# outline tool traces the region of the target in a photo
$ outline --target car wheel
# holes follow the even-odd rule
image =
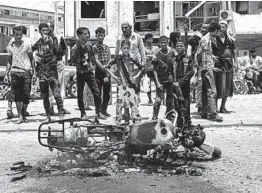
[[[71,97],[76,98],[77,96],[77,84],[75,81],[70,84],[68,92]]]

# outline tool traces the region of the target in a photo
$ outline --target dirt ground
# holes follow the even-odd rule
[[[21,160],[34,166],[40,163],[55,157],[56,151],[51,152],[38,144],[36,132],[24,132],[0,133],[0,150],[1,154],[0,161],[0,192],[7,193],[27,193],[31,192],[36,193],[88,192],[97,193],[121,193],[125,192],[132,193],[162,192],[171,193],[178,193],[182,192],[195,193],[205,192],[210,193],[225,193],[230,192],[234,193],[241,192],[259,193],[262,192],[262,133],[262,128],[256,127],[220,127],[215,128],[206,128],[207,137],[207,141],[214,144],[222,149],[222,157],[214,161],[197,162],[196,164],[203,169],[203,176],[175,175],[167,177],[155,174],[135,173],[117,174],[109,177],[87,178],[77,178],[73,176],[53,176],[39,177],[35,169],[30,173],[26,179],[12,183],[10,182],[11,176],[6,175],[11,173],[10,168],[13,162]]]

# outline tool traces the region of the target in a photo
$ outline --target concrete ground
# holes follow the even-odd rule
[[[200,124],[206,127],[236,126],[242,125],[245,126],[262,126],[262,120],[260,114],[262,111],[262,95],[237,95],[232,98],[229,98],[227,104],[227,108],[230,113],[228,114],[220,114],[224,120],[222,123],[209,121],[210,120],[203,119],[198,115],[196,111],[195,104],[191,104],[191,115],[193,124]],[[26,131],[37,130],[40,123],[45,120],[43,104],[42,100],[37,100],[29,104],[28,111],[32,116],[28,117],[29,123],[15,124],[17,118],[10,120],[6,119],[7,101],[0,101],[0,131]],[[153,107],[147,105],[148,100],[145,93],[141,93],[141,99],[140,112],[141,116],[145,119],[152,119]],[[76,99],[65,99],[64,107],[72,113],[64,117],[69,118],[80,117],[80,111],[78,110],[77,101]],[[108,108],[108,113],[114,115],[106,120],[101,120],[101,123],[114,123],[115,105],[110,105]],[[87,115],[91,117],[94,116],[94,106],[92,111],[86,111]],[[161,106],[160,117],[164,114],[165,110],[165,106]],[[115,94],[113,94],[113,104],[115,103]],[[14,104],[14,108],[13,109],[15,114],[17,114],[16,109]],[[58,117],[54,115],[53,119],[58,119]]]
[[[39,145],[37,138],[37,129],[39,125],[45,118],[42,114],[44,113],[43,105],[41,100],[37,101],[31,103],[28,110],[32,116],[28,117],[30,123],[25,123],[18,125],[13,123],[18,119],[6,120],[6,111],[7,101],[0,101],[0,150],[1,154],[0,159],[0,193],[46,193],[67,192],[118,193],[128,192],[133,193],[162,192],[171,193],[200,193],[204,192],[209,193],[225,193],[229,192],[234,193],[243,192],[258,193],[262,192],[262,163],[261,159],[262,155],[262,120],[260,115],[262,106],[261,101],[261,95],[247,95],[243,96],[236,96],[228,100],[227,109],[232,113],[221,115],[225,118],[223,123],[213,122],[199,118],[193,103],[191,107],[193,124],[201,124],[205,126],[205,130],[207,137],[206,141],[219,147],[222,151],[222,157],[214,161],[203,161],[194,163],[199,167],[203,169],[203,176],[190,176],[186,175],[172,176],[163,176],[155,174],[135,173],[121,174],[117,174],[113,176],[96,178],[78,178],[71,176],[48,176],[44,177],[38,176],[35,170],[23,180],[11,183],[10,166],[16,161],[24,161],[31,164],[34,168],[47,160],[54,159],[57,151],[50,152],[48,149]],[[65,99],[65,108],[72,113],[66,117],[80,117],[77,105],[76,99]],[[144,104],[147,100],[146,94],[143,92],[141,96],[142,102],[140,109],[142,117],[147,118],[151,118],[152,114],[152,106],[148,106]],[[111,117],[106,120],[101,122],[113,124],[113,118]],[[114,114],[114,106],[110,105],[108,112]],[[93,116],[95,111],[87,111],[88,115]],[[161,109],[160,115],[163,115],[165,108],[164,105]],[[58,119],[55,115],[53,118]]]

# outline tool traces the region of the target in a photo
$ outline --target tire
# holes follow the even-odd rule
[[[214,151],[212,155],[212,157],[217,158],[221,157],[222,152],[221,151],[218,147],[214,147]]]
[[[77,84],[74,80],[70,85],[68,91],[68,93],[71,97],[76,98],[77,98]]]
[[[240,95],[246,94],[247,90],[245,85],[243,81],[239,80],[234,80],[234,89],[233,87],[234,94],[242,94]]]
[[[11,87],[7,84],[2,82],[0,84],[0,99],[2,100],[6,100],[6,98],[8,94],[10,91],[8,91],[8,88]]]

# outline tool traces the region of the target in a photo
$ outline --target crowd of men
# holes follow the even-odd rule
[[[148,98],[148,104],[153,106],[152,119],[157,120],[161,105],[165,100],[166,108],[166,113],[174,109],[178,111],[184,110],[188,115],[188,121],[190,121],[190,87],[195,86],[198,111],[203,118],[215,121],[224,121],[217,113],[227,113],[226,104],[227,98],[233,95],[233,74],[236,46],[234,37],[227,31],[228,25],[226,21],[220,21],[219,23],[203,24],[200,30],[195,32],[191,38],[181,38],[179,32],[172,32],[169,38],[165,36],[160,36],[158,46],[153,45],[154,38],[152,33],[145,34],[145,42],[139,34],[132,31],[132,26],[127,22],[121,23],[122,35],[117,39],[114,57],[112,59],[109,47],[104,44],[105,29],[98,27],[95,31],[97,42],[94,46],[89,42],[90,32],[87,27],[79,27],[76,31],[78,41],[71,50],[71,64],[76,67],[77,87],[77,100],[82,119],[87,119],[83,99],[84,86],[87,84],[93,95],[95,106],[95,123],[112,115],[107,112],[108,103],[110,99],[111,77],[117,82],[116,124],[129,124],[130,120],[134,122],[142,120],[139,112],[140,94],[140,83],[142,78],[146,76],[150,79]],[[55,35],[53,31],[54,27],[52,23],[41,23],[39,27],[40,39],[32,45],[29,38],[23,37],[23,26],[17,26],[13,28],[14,37],[6,48],[10,56],[6,72],[5,81],[11,83],[19,118],[18,123],[26,122],[27,110],[32,82],[38,79],[48,122],[53,114],[53,105],[55,99],[60,117],[69,112],[64,109],[63,100],[64,85],[63,70],[64,66],[63,57],[67,50],[67,46],[63,38]],[[152,100],[151,81],[156,85],[155,101]],[[217,108],[217,99],[222,99],[221,108]],[[12,112],[9,107],[8,114],[11,118]]]

